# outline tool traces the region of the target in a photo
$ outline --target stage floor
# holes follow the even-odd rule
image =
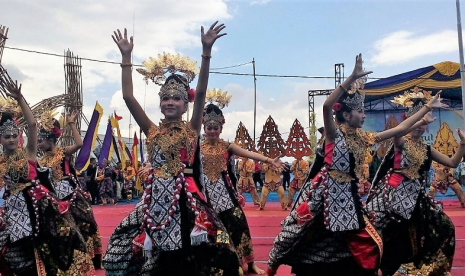
[[[260,211],[248,201],[245,208],[244,208],[249,224],[253,241],[257,265],[265,270],[269,252],[275,237],[280,230],[280,221],[287,215],[289,211],[282,211],[278,202],[268,202],[264,211]],[[465,209],[461,208],[457,199],[448,199],[443,201],[445,210],[454,222],[456,230],[456,251],[453,266],[452,275],[457,276],[465,276]],[[134,204],[121,203],[116,206],[94,206],[94,213],[96,217],[102,237],[103,247],[106,248],[109,238],[115,228],[121,221],[133,208]],[[278,271],[277,275],[284,276],[291,275],[289,266],[281,266]],[[97,275],[104,275],[104,270],[98,270]]]

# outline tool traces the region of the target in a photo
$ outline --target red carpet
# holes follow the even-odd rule
[[[249,201],[245,209],[250,228],[254,246],[256,262],[259,267],[266,270],[266,263],[268,259],[268,255],[275,237],[280,230],[280,222],[288,213],[288,211],[282,211],[278,202],[272,202],[267,204],[264,211],[258,211]],[[460,208],[460,205],[457,200],[444,201],[444,206],[446,213],[450,216],[454,223],[456,228],[456,251],[453,265],[452,276],[465,276],[465,209]],[[94,213],[98,222],[104,248],[106,248],[109,238],[114,229],[129,212],[133,209],[134,205],[121,204],[116,206],[94,206]],[[277,275],[284,276],[291,275],[289,266],[281,266],[278,271]],[[104,270],[98,270],[97,275],[104,275]]]

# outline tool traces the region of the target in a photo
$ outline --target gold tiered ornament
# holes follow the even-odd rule
[[[262,154],[270,158],[274,158],[284,156],[285,153],[284,142],[278,129],[277,125],[271,116],[269,116],[264,126],[257,145],[258,149],[262,152]]]
[[[311,145],[310,141],[307,137],[303,128],[297,118],[290,129],[290,133],[286,142],[286,156],[293,157],[297,159],[301,159],[312,154]]]
[[[248,131],[242,122],[240,122],[236,131],[236,134],[234,143],[241,147],[241,148],[245,149],[249,151],[257,152],[256,148],[255,147],[255,143],[248,133]]]
[[[459,145],[458,144],[454,136],[454,133],[446,122],[443,122],[440,127],[436,135],[436,138],[433,147],[443,154],[448,156],[450,157],[454,155]]]

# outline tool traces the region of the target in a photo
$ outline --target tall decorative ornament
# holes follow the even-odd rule
[[[297,159],[301,159],[304,157],[310,156],[312,153],[310,141],[307,137],[303,128],[299,121],[296,119],[293,124],[290,130],[290,133],[286,142],[286,156],[293,157]]]
[[[278,127],[271,116],[269,116],[264,126],[257,145],[258,149],[262,154],[271,158],[282,157],[285,153],[284,142],[279,132]]]
[[[81,123],[82,113],[83,99],[82,88],[81,59],[68,49],[65,53],[64,61],[65,81],[65,94],[68,98],[68,101],[65,105],[63,117],[66,118],[66,114],[70,114],[74,111],[79,111],[79,116],[76,122],[76,126],[79,132],[81,131]],[[74,144],[74,139],[71,132],[71,128],[65,128],[64,120],[62,126],[64,130],[61,140],[61,146],[69,146]]]
[[[233,142],[245,150],[256,152],[255,143],[248,133],[248,131],[242,122],[240,122],[236,131],[235,142]]]
[[[9,29],[5,26],[0,25],[0,65],[1,63],[3,52],[5,45],[7,38],[8,40],[7,34],[8,36],[8,31]]]
[[[440,127],[436,135],[436,138],[433,147],[443,154],[452,157],[455,153],[459,145],[458,144],[454,136],[454,133],[446,122],[443,122]]]

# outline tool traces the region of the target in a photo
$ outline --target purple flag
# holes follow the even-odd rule
[[[132,159],[132,155],[130,151],[127,146],[126,146],[125,150],[128,156],[132,163],[133,157]]]
[[[80,173],[85,170],[86,170],[89,164],[90,158],[91,153],[94,147],[95,143],[98,133],[98,129],[101,118],[103,114],[103,110],[101,106],[97,102],[94,109],[87,131],[85,136],[83,140],[83,145],[76,159],[75,166],[76,170]]]
[[[113,136],[111,122],[109,119],[106,132],[98,160],[98,164],[100,168],[104,168],[105,166],[105,161],[110,160],[111,158],[112,151],[113,145]]]

